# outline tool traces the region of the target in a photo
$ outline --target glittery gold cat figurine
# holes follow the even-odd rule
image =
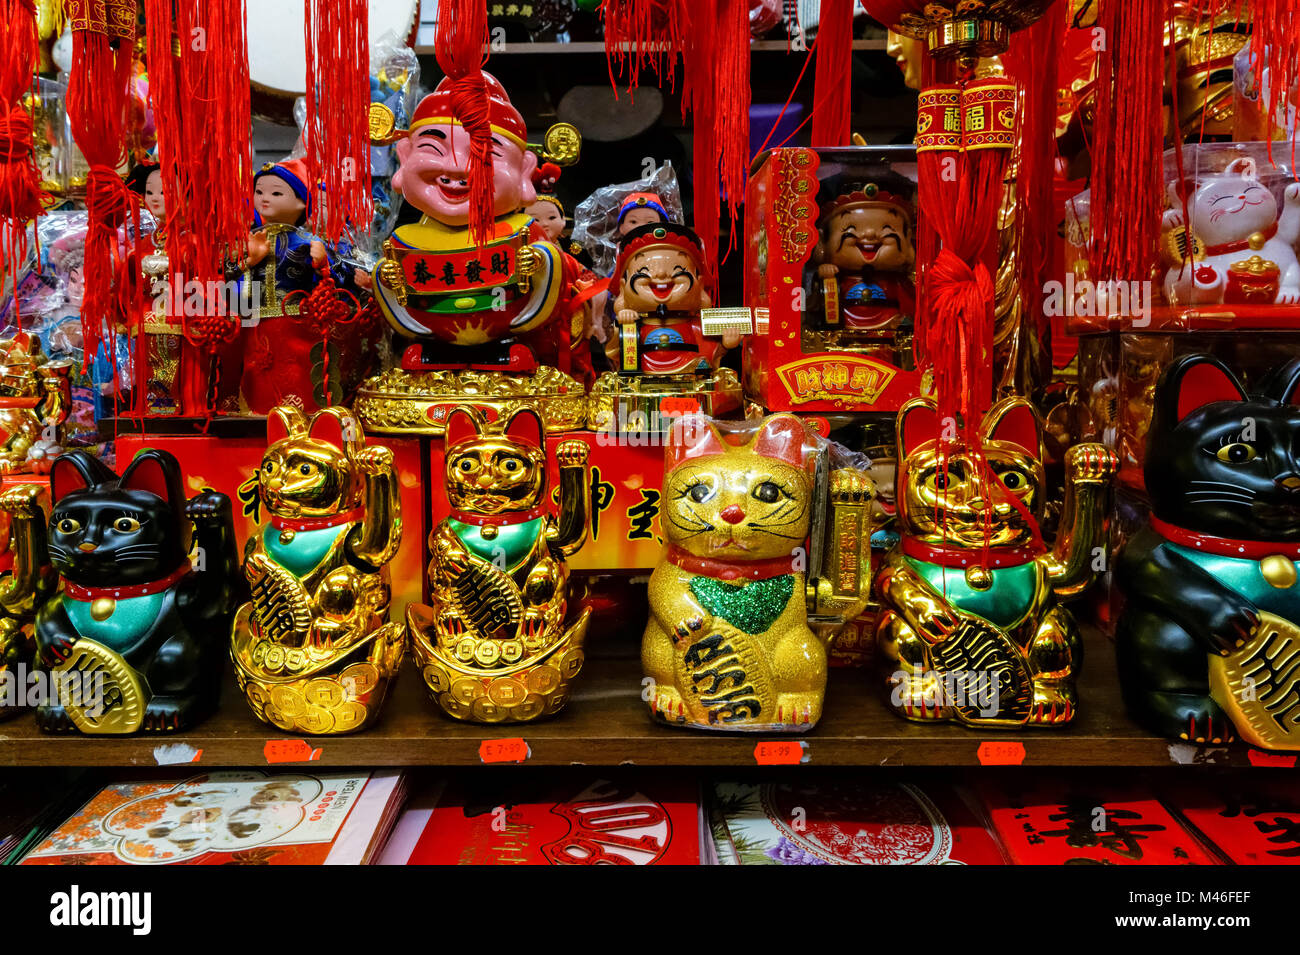
[[[1077,626],[1062,600],[1082,593],[1094,580],[1109,486],[1118,464],[1115,454],[1101,444],[1078,444],[1067,453],[1064,508],[1055,545],[1049,551],[1039,536],[1044,487],[1042,428],[1037,412],[1027,400],[1013,396],[995,404],[982,421],[980,451],[960,445],[941,452],[939,415],[931,399],[915,398],[899,410],[897,508],[901,539],[876,576],[875,592],[881,605],[875,636],[890,669],[891,705],[900,716],[917,721],[952,721],[979,727],[1065,726],[1073,720],[1078,706],[1075,683],[1082,659]]]
[[[386,623],[390,599],[389,563],[401,543],[402,523],[391,449],[366,445],[361,426],[346,408],[328,407],[308,419],[294,407],[276,407],[268,418],[268,445],[258,473],[259,495],[270,519],[247,543],[243,566],[253,599],[239,609],[232,630],[232,652],[238,682],[256,716],[285,730],[315,734],[344,734],[362,729],[377,718],[404,652],[405,634],[401,622]]]
[[[547,477],[548,458],[540,417],[528,408],[491,423],[476,408],[458,407],[447,418],[444,482],[452,513],[433,530],[429,542],[432,557],[428,569],[432,606],[410,604],[407,615],[412,651],[434,700],[447,715],[475,723],[526,722],[558,712],[567,700],[569,683],[581,668],[589,607],[572,616],[569,603],[567,559],[585,543],[591,515],[587,468],[588,446],[579,440],[563,440],[554,451],[560,478],[558,516],[552,516]]]
[[[751,432],[726,435],[708,418],[679,419],[670,433],[668,464],[660,510],[660,527],[668,548],[649,581],[650,618],[642,643],[643,672],[650,681],[652,716],[665,722],[719,730],[806,731],[821,717],[827,673],[827,648],[835,629],[828,623],[850,621],[866,604],[871,573],[869,554],[871,482],[864,471],[841,467],[829,472],[829,535],[822,535],[813,465],[817,440],[796,416],[780,413],[748,427]],[[829,538],[828,574],[820,574],[810,558],[823,536]]]
[[[0,555],[0,722],[25,711],[20,695],[26,684],[26,674],[33,668],[36,645],[34,627],[36,613],[58,587],[58,576],[48,559],[46,520],[48,494],[41,485],[24,483],[11,487],[0,494],[0,539],[8,545]]]

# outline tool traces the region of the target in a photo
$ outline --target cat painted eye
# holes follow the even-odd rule
[[[138,530],[141,526],[139,521],[129,517],[121,517],[116,520],[113,525],[116,530],[122,533],[132,533]]]
[[[1257,457],[1257,453],[1253,446],[1242,442],[1235,442],[1219,449],[1215,456],[1222,462],[1232,464],[1240,464],[1248,462]]]
[[[1022,475],[1014,471],[1010,471],[1000,475],[1002,482],[1008,489],[1015,490],[1022,489],[1027,483]]]
[[[689,497],[696,503],[702,503],[709,499],[713,493],[712,488],[706,484],[700,483],[692,486],[687,492]]]
[[[56,527],[59,532],[65,534],[71,534],[81,529],[81,524],[73,518],[63,518],[58,521]]]
[[[300,473],[304,475],[308,475],[312,473],[313,469],[312,465],[307,463],[303,463],[299,468]]]
[[[465,473],[469,473],[475,470],[477,462],[469,458],[461,460],[457,466],[459,470]]]
[[[766,481],[761,483],[754,489],[753,496],[760,501],[767,503],[774,503],[780,498],[780,489],[774,482]]]

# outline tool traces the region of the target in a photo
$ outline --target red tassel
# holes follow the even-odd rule
[[[604,21],[604,40],[610,80],[617,94],[616,76],[626,72],[629,88],[637,89],[641,68],[652,68],[661,81],[667,79],[670,89],[675,87],[676,55],[686,48],[686,35],[689,17],[683,0],[604,0],[599,9]]]
[[[1261,78],[1266,69],[1269,76],[1267,115],[1270,119],[1277,114],[1300,74],[1300,7],[1295,0],[1252,0],[1251,7],[1253,18],[1251,46],[1254,74]],[[1294,165],[1295,134],[1292,130],[1292,161]]]
[[[467,171],[469,183],[469,233],[475,244],[483,245],[492,235],[494,223],[492,143],[488,94],[482,71],[486,62],[487,24],[486,0],[438,0],[438,17],[435,41],[435,55],[440,68],[452,82],[451,101],[454,113],[470,136],[471,142]]]
[[[720,195],[725,195],[730,226],[728,250],[735,246],[738,207],[743,201],[748,168],[749,109],[750,105],[748,8],[745,0],[704,0],[692,8],[685,58],[685,80],[682,100],[683,112],[691,114],[694,137],[693,159],[695,228],[709,256],[709,271],[717,275]]]
[[[851,79],[854,0],[821,0],[818,30],[816,38],[816,66],[814,80],[814,110],[811,119],[811,145],[815,147],[847,146],[850,140],[851,100]]]
[[[306,107],[307,123],[304,132],[307,164],[313,184],[320,181],[323,193],[313,207],[313,230],[331,243],[338,243],[348,231],[367,227],[373,214],[370,186],[368,122],[369,88],[368,0],[309,0],[305,24],[307,59]]]
[[[1103,5],[1099,20],[1107,46],[1099,55],[1092,177],[1092,278],[1096,281],[1140,281],[1149,279],[1158,240],[1163,170],[1163,131],[1162,100],[1165,61],[1163,48],[1164,10],[1163,0],[1129,0]]]
[[[70,3],[69,17],[73,35],[73,57],[67,96],[67,110],[72,133],[88,164],[86,192],[87,220],[82,317],[86,362],[93,361],[104,329],[111,331],[126,320],[123,283],[126,259],[116,233],[135,206],[117,170],[126,158],[125,131],[129,100],[128,87],[132,71],[135,3],[113,0],[106,4]]]
[[[242,0],[146,0],[151,101],[159,131],[159,159],[166,206],[165,245],[171,276],[207,287],[224,279],[224,262],[244,260],[247,247],[253,174],[248,141],[251,119],[244,6]],[[206,301],[199,315],[186,308],[181,315],[187,341],[210,355],[239,333],[238,317],[227,314],[222,302]],[[204,386],[196,380],[187,383],[191,394],[213,394],[214,383]],[[187,362],[186,374],[205,375],[211,362],[204,360],[200,369]],[[173,284],[173,307],[180,312],[184,288]]]
[[[33,152],[33,129],[31,117],[22,103],[23,96],[32,86],[38,51],[36,16],[32,0],[0,0],[0,272],[14,276],[27,252],[26,225],[42,211],[42,194]],[[15,315],[21,329],[18,299],[15,295]]]

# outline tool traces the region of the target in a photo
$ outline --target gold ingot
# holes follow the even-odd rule
[[[490,684],[487,692],[490,700],[494,703],[504,708],[511,708],[524,700],[527,695],[527,689],[523,683],[515,679],[503,677],[495,680]]]
[[[303,695],[308,704],[312,704],[327,709],[331,709],[344,701],[344,689],[336,680],[324,678],[319,678],[309,681],[304,690]]]
[[[353,699],[363,696],[375,688],[379,680],[379,673],[376,667],[368,661],[351,665],[344,669],[340,675],[340,679],[345,689],[349,689]]]
[[[97,621],[103,621],[109,618],[115,612],[116,606],[116,600],[112,597],[99,597],[91,601],[90,612],[93,619]]]
[[[478,645],[474,653],[474,659],[481,667],[490,667],[496,664],[501,656],[500,646],[495,641],[483,640]]]
[[[483,689],[481,683],[476,679],[465,677],[456,680],[452,685],[450,692],[450,696],[466,705],[470,704],[483,695]]]
[[[1297,580],[1297,573],[1294,561],[1290,558],[1282,555],[1271,555],[1260,561],[1260,573],[1272,587],[1280,589],[1287,589],[1295,585]]]
[[[560,685],[561,679],[560,672],[550,665],[542,665],[530,670],[526,675],[525,680],[529,693],[545,696],[551,693]]]
[[[334,722],[333,730],[337,733],[349,732],[361,726],[367,718],[368,714],[367,707],[358,702],[348,701],[341,704],[332,711]]]
[[[579,648],[572,648],[564,654],[558,666],[563,679],[568,680],[573,678],[581,671],[585,658],[583,650]]]
[[[444,694],[451,688],[451,680],[446,670],[439,666],[432,664],[424,667],[422,671],[423,678],[431,691],[438,696]]]
[[[289,686],[274,686],[271,691],[271,697],[272,705],[289,720],[299,719],[305,709],[306,704],[296,688]]]
[[[495,703],[485,696],[476,700],[470,710],[472,719],[487,723],[498,723],[505,719],[508,711]]]
[[[530,692],[521,702],[511,709],[511,718],[520,721],[529,721],[541,715],[545,707],[546,702],[543,696]]]
[[[333,729],[335,721],[333,713],[324,707],[313,705],[308,705],[303,714],[299,716],[297,722],[306,732],[317,735],[329,733]]]

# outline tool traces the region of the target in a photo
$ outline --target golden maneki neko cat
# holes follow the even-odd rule
[[[34,623],[37,611],[58,588],[58,575],[48,561],[46,517],[49,508],[48,493],[41,485],[24,483],[13,486],[0,495],[0,540],[6,547],[0,554],[0,722],[26,711],[19,697],[26,684],[26,674],[32,672],[36,649]]]
[[[678,420],[671,432],[659,522],[667,547],[649,582],[650,617],[641,646],[652,717],[664,722],[712,730],[801,732],[810,729],[821,716],[827,676],[827,650],[839,625],[854,618],[866,604],[871,576],[869,541],[873,484],[865,472],[851,467],[829,468],[826,446],[796,416],[781,413],[725,432],[709,419],[694,416]]]
[[[1041,422],[1032,404],[1017,396],[997,402],[985,416],[980,431],[982,451],[961,445],[941,450],[939,413],[930,399],[913,399],[899,411],[897,509],[901,539],[876,575],[875,592],[882,607],[875,630],[882,656],[892,668],[890,704],[899,715],[914,721],[951,721],[978,727],[1064,726],[1074,719],[1078,705],[1075,686],[1082,652],[1077,626],[1061,600],[1079,595],[1091,584],[1100,565],[1106,498],[1118,463],[1115,454],[1101,444],[1078,444],[1067,453],[1064,509],[1054,547],[1048,551],[1039,533],[1045,487]]]
[[[295,408],[277,407],[268,418],[268,445],[258,473],[259,496],[270,519],[248,540],[243,565],[253,599],[239,609],[232,630],[232,651],[238,684],[257,717],[282,729],[315,734],[339,734],[357,731],[374,722],[400,666],[406,637],[401,622],[386,623],[391,593],[387,564],[400,547],[402,520],[391,449],[366,445],[361,426],[346,408],[328,407],[308,419]]]
[[[0,341],[0,474],[39,470],[48,471],[48,456],[62,444],[62,426],[70,411],[70,362],[65,360],[49,361],[41,351],[39,341],[23,331]]]
[[[445,484],[451,512],[431,533],[428,573],[432,606],[411,604],[407,615],[412,651],[436,704],[452,718],[481,723],[526,722],[557,713],[568,700],[570,682],[582,668],[589,607],[575,613],[569,602],[567,561],[585,542],[591,517],[587,471],[588,445],[575,439],[561,442],[554,453],[559,470],[558,516],[552,516],[547,477],[548,458],[540,416],[527,407],[489,423],[479,409],[459,406],[448,417],[445,445]]]

